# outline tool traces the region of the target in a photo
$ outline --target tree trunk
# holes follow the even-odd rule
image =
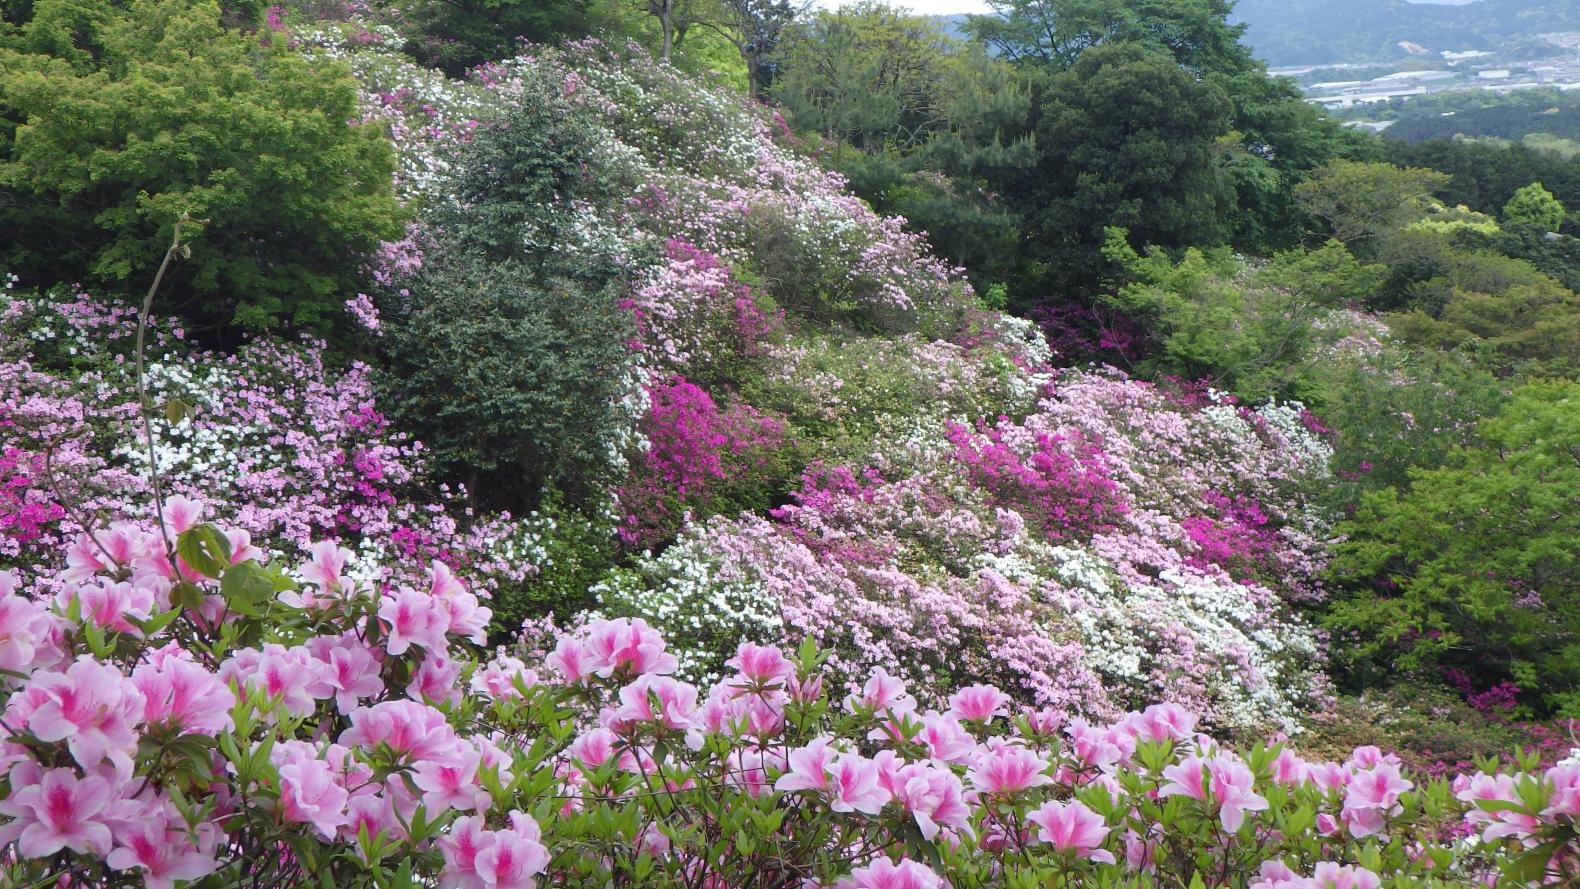
[[[659,8],[659,18],[662,34],[662,42],[661,57],[666,63],[670,61],[673,47],[673,26],[674,0],[658,0]]]

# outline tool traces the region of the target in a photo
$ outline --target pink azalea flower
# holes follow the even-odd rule
[[[1289,787],[1299,786],[1308,780],[1311,770],[1311,766],[1288,748],[1282,748],[1272,764],[1274,782]]]
[[[242,672],[243,680],[248,687],[261,690],[287,713],[294,716],[307,716],[314,712],[317,700],[334,696],[328,668],[304,646],[288,648],[271,642],[265,646],[255,664]]]
[[[640,724],[654,724],[664,729],[679,730],[692,727],[697,708],[697,687],[672,678],[655,674],[644,674],[619,691],[619,706],[603,715],[604,726],[618,732],[625,732]]]
[[[1381,881],[1377,874],[1363,867],[1339,864],[1332,862],[1320,862],[1315,865],[1313,873],[1313,882],[1315,889],[1379,889]]]
[[[0,571],[0,670],[27,674],[42,668],[53,666],[60,658],[59,648],[55,643],[54,629],[56,620],[44,603],[24,598],[14,593],[19,585],[15,573],[8,571]]]
[[[897,771],[892,780],[893,796],[904,810],[914,818],[923,836],[931,842],[937,837],[941,827],[949,827],[958,831],[969,833],[970,808],[964,802],[964,788],[959,778],[951,771],[923,763],[905,765]]]
[[[433,652],[425,655],[406,688],[407,695],[415,700],[425,700],[453,705],[458,705],[463,697],[459,679],[463,664],[459,661]]]
[[[340,826],[346,823],[349,792],[336,781],[334,771],[327,761],[312,759],[289,762],[278,768],[282,817],[286,822],[312,824],[324,840],[333,840]]]
[[[324,680],[332,691],[338,711],[342,714],[348,714],[359,706],[362,700],[375,697],[384,691],[379,651],[368,647],[354,635],[348,634],[340,637],[316,637],[308,642],[308,649],[324,667]]]
[[[397,755],[414,762],[442,755],[452,749],[457,742],[456,734],[443,713],[425,704],[408,700],[383,702],[353,711],[349,716],[351,727],[341,734],[340,743],[372,750],[380,744],[386,745]]]
[[[996,717],[1007,716],[1006,705],[1011,701],[1010,697],[991,685],[973,685],[960,690],[950,697],[950,714],[963,721],[985,723]]]
[[[878,668],[865,684],[860,695],[847,695],[844,704],[850,710],[865,709],[879,713],[887,713],[890,717],[912,712],[916,709],[916,699],[907,693],[904,681],[889,675],[884,669]]]
[[[461,889],[533,889],[536,876],[545,870],[550,859],[547,850],[541,843],[541,834],[535,821],[522,812],[511,812],[511,828],[497,831],[485,831],[482,819],[476,816],[464,816],[453,821],[449,833],[438,841],[445,864],[439,885]]]
[[[665,643],[661,635],[641,619],[596,620],[586,628],[584,645],[593,666],[592,672],[602,678],[609,679],[617,671],[629,674],[665,674],[673,672],[678,666],[678,659],[665,652]]]
[[[1545,774],[1544,779],[1552,788],[1549,805],[1542,813],[1545,817],[1566,816],[1572,819],[1580,818],[1580,764],[1569,763],[1551,768]]]
[[[1033,788],[1053,783],[1052,778],[1046,774],[1049,764],[1046,759],[1027,748],[1012,744],[1006,744],[979,754],[976,764],[969,769],[968,778],[974,790],[987,795],[1012,795]]]
[[[144,701],[143,721],[151,725],[163,723],[178,727],[182,733],[212,735],[234,729],[231,713],[236,701],[235,695],[229,686],[193,660],[172,656],[155,663],[145,663],[134,669],[131,680],[141,693]]]
[[[175,882],[196,880],[217,870],[221,864],[214,855],[201,852],[185,829],[175,829],[162,818],[123,822],[117,831],[116,848],[110,853],[105,862],[110,868],[123,871],[141,870],[145,889],[174,889]]]
[[[896,863],[880,858],[865,867],[855,869],[847,880],[837,883],[835,889],[943,889],[947,885],[934,871],[919,862],[903,859]]]
[[[829,773],[833,767],[837,752],[831,748],[832,738],[824,735],[805,747],[789,751],[788,757],[788,771],[775,782],[774,789],[781,792],[804,790],[824,790],[829,788]]]
[[[852,752],[838,757],[831,770],[828,791],[831,797],[830,810],[843,813],[855,811],[875,816],[891,798],[891,793],[881,785],[879,769],[874,762]]]
[[[1135,737],[1118,728],[1093,726],[1083,719],[1074,719],[1066,726],[1065,731],[1069,739],[1068,749],[1075,759],[1086,768],[1106,771],[1130,759],[1135,749]]]
[[[181,534],[200,523],[206,506],[200,501],[177,495],[166,498],[161,512],[164,523],[173,534]]]
[[[1316,889],[1311,880],[1296,874],[1282,861],[1274,859],[1263,862],[1259,868],[1257,878],[1250,883],[1248,889]]]
[[[1038,839],[1050,844],[1060,853],[1069,853],[1095,861],[1113,864],[1115,859],[1111,852],[1099,848],[1110,832],[1103,818],[1079,801],[1064,802],[1050,801],[1028,815],[1027,820],[1039,827]]]
[[[1178,705],[1170,703],[1161,703],[1149,707],[1139,714],[1133,714],[1124,722],[1124,727],[1143,742],[1182,741],[1191,737],[1197,721],[1196,716]]]
[[[521,694],[515,685],[518,678],[529,688],[539,684],[538,676],[519,658],[501,654],[484,664],[474,673],[470,683],[472,692],[496,699],[521,699]]]
[[[486,811],[492,802],[489,793],[477,783],[481,754],[470,745],[462,742],[447,756],[426,759],[418,763],[413,770],[412,779],[422,793],[422,798],[430,815],[436,815],[449,809]]]
[[[382,600],[378,612],[379,617],[387,626],[385,649],[390,655],[401,656],[414,645],[439,653],[446,651],[445,633],[449,625],[449,616],[445,608],[428,594],[409,588],[403,588]]]
[[[1192,754],[1176,764],[1165,768],[1163,774],[1170,782],[1159,793],[1160,797],[1182,795],[1204,802],[1212,802],[1217,805],[1221,822],[1225,830],[1236,833],[1243,824],[1245,811],[1262,811],[1268,807],[1267,801],[1253,791],[1254,775],[1242,762],[1225,755],[1217,755],[1208,759]]]
[[[741,643],[734,657],[727,661],[725,666],[735,670],[754,687],[764,688],[788,683],[794,676],[795,668],[777,647],[761,646],[750,643]]]
[[[921,717],[922,729],[912,741],[924,745],[930,758],[936,761],[954,764],[969,764],[976,750],[976,743],[955,716],[929,713]]]
[[[138,735],[134,728],[143,718],[144,704],[142,692],[116,668],[85,655],[78,658],[63,674],[54,672],[36,673],[24,690],[38,702],[27,719],[27,728],[45,742],[65,741],[73,757],[83,769],[92,769],[107,760],[129,775],[132,767],[131,756],[136,752]]]
[[[344,572],[353,554],[350,550],[339,546],[333,541],[325,540],[314,544],[311,549],[311,559],[299,569],[299,574],[304,582],[317,586],[326,592],[337,593],[342,591],[345,585]]]
[[[93,773],[80,778],[70,768],[56,768],[41,772],[35,767],[14,769],[10,776],[12,788],[10,796],[0,802],[0,813],[12,821],[0,828],[0,847],[15,841],[21,857],[46,858],[66,849],[85,855],[105,856],[111,852],[112,832],[106,821],[113,818],[112,801],[116,793],[107,779]]]

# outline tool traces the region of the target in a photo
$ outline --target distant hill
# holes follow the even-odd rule
[[[1414,3],[1403,0],[1240,0],[1233,18],[1248,25],[1247,40],[1260,56],[1275,66],[1375,61],[1393,58],[1403,54],[1398,44],[1405,41],[1435,53],[1442,50],[1496,50],[1518,40],[1549,32],[1580,30],[1580,0],[1482,0],[1462,5]]]

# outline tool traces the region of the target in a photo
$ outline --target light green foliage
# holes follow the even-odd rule
[[[339,63],[307,59],[278,40],[262,45],[259,36],[223,28],[219,7],[210,0],[144,0],[122,5],[40,0],[26,26],[0,39],[0,230],[7,232],[0,259],[29,279],[81,281],[94,287],[139,287],[170,243],[173,223],[184,213],[207,222],[191,240],[191,260],[179,265],[166,288],[176,306],[202,327],[232,324],[256,330],[280,325],[323,332],[344,314],[339,303],[354,285],[365,254],[399,231],[400,211],[392,195],[393,151],[374,126],[349,125],[358,115],[355,84]]]
[[[866,152],[915,149],[947,122],[941,104],[952,55],[963,51],[960,43],[941,33],[935,21],[872,2],[832,11],[821,11],[796,26],[786,40],[771,95],[782,104],[796,127],[821,133],[839,145],[848,144]]]
[[[1322,359],[1321,349],[1346,333],[1343,325],[1332,320],[1333,310],[1367,295],[1383,280],[1383,268],[1358,262],[1340,243],[1332,241],[1315,251],[1296,251],[1278,255],[1259,270],[1248,270],[1231,257],[1189,249],[1177,264],[1157,251],[1143,258],[1131,248],[1122,229],[1110,228],[1104,254],[1131,280],[1110,299],[1115,306],[1150,327],[1157,347],[1140,369],[1149,374],[1202,379],[1252,402],[1277,397],[1322,400],[1312,373]]]
[[[1566,217],[1566,212],[1562,203],[1537,181],[1516,192],[1503,209],[1503,221],[1510,226],[1536,229],[1545,232],[1555,232],[1560,229]]]
[[[1464,353],[1416,349],[1391,340],[1378,344],[1360,343],[1359,354],[1341,353],[1315,368],[1319,386],[1324,393],[1320,415],[1335,431],[1333,465],[1338,472],[1327,498],[1336,505],[1354,504],[1365,491],[1406,484],[1411,468],[1432,469],[1440,466],[1451,450],[1472,440],[1477,421],[1497,413],[1507,398],[1509,386]]]
[[[1449,176],[1435,171],[1417,168],[1402,168],[1380,163],[1340,160],[1328,164],[1313,172],[1310,179],[1296,187],[1295,195],[1303,209],[1321,222],[1323,233],[1340,240],[1356,252],[1366,256],[1376,256],[1390,235],[1425,216],[1432,193],[1448,183]]]
[[[1580,296],[1527,262],[1488,250],[1457,248],[1449,235],[1435,231],[1407,230],[1391,237],[1384,257],[1391,269],[1390,280],[1373,305],[1401,311],[1388,322],[1400,339],[1437,348],[1469,347],[1477,350],[1494,368],[1565,372],[1580,354]]]
[[[1481,423],[1474,443],[1455,450],[1441,468],[1413,472],[1409,488],[1385,490],[1366,497],[1345,529],[1348,539],[1338,547],[1336,569],[1351,586],[1330,615],[1335,630],[1360,634],[1355,645],[1335,648],[1343,658],[1362,661],[1396,652],[1400,668],[1440,662],[1464,667],[1488,681],[1511,680],[1566,715],[1580,715],[1580,553],[1573,544],[1580,538],[1580,383],[1535,383],[1520,389],[1499,416]]]

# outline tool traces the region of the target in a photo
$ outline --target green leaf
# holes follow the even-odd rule
[[[209,578],[219,579],[230,561],[231,549],[229,541],[215,526],[206,523],[197,525],[184,532],[178,537],[176,547],[177,555],[192,569]]]
[[[246,616],[256,617],[261,614],[260,607],[272,599],[277,592],[272,577],[254,561],[250,559],[231,566],[225,571],[221,580],[220,591],[230,609]]]

